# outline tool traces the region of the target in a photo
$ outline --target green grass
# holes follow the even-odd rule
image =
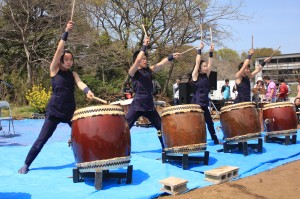
[[[32,116],[33,110],[30,106],[24,106],[18,107],[12,104],[10,104],[11,109],[13,118],[16,119],[21,119],[28,118]],[[8,109],[2,109],[1,113],[3,117],[4,116],[9,116],[9,114]]]

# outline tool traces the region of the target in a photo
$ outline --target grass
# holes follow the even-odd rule
[[[17,120],[20,119],[29,118],[31,117],[33,113],[33,109],[29,106],[24,106],[18,107],[12,104],[10,104],[10,106],[12,113],[13,118]],[[9,113],[8,109],[2,109],[1,112],[2,116],[9,116]]]

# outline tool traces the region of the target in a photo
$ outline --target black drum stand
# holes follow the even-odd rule
[[[119,185],[122,181],[122,179],[126,179],[126,184],[131,184],[132,180],[132,176],[133,166],[131,165],[129,165],[126,172],[112,172],[109,170],[98,170],[96,169],[93,173],[92,171],[88,172],[80,172],[80,169],[78,168],[73,168],[73,181],[74,183],[83,182],[84,180],[84,178],[95,178],[95,182],[94,185],[96,190],[101,190],[102,188],[102,181],[109,178],[113,178],[118,179],[118,181]]]
[[[273,132],[267,132],[265,138],[264,136],[264,141],[267,143],[272,143],[276,142],[279,143],[283,143],[285,145],[296,144],[297,140],[297,128],[295,131],[291,131]]]
[[[225,141],[223,144],[223,149],[224,153],[228,153],[233,151],[232,150],[237,148],[238,150],[243,152],[244,156],[248,156],[249,152],[248,150],[249,148],[253,149],[257,152],[262,152],[263,141],[262,138],[258,138],[258,140],[257,144],[250,144],[247,142],[251,139],[243,139],[235,141],[236,140],[229,141]]]
[[[182,167],[184,170],[188,169],[188,167],[189,161],[196,162],[203,162],[204,165],[208,165],[209,159],[209,151],[206,151],[206,145],[205,147],[201,146],[196,146],[196,147],[186,145],[188,146],[181,147],[169,148],[165,148],[162,152],[162,163],[166,163],[168,161],[182,161]],[[196,153],[199,152],[204,152],[204,156],[203,157],[195,156],[190,156],[188,155],[192,153]]]

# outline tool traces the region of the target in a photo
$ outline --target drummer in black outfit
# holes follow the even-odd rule
[[[206,61],[202,60],[201,59],[201,50],[203,49],[204,45],[202,42],[200,45],[200,49],[197,50],[196,63],[192,73],[192,80],[194,88],[194,94],[191,103],[194,103],[199,104],[204,112],[205,121],[210,134],[212,139],[214,142],[214,144],[219,144],[219,141],[216,135],[215,128],[214,130],[214,125],[209,109],[208,110],[209,104],[209,91],[210,93],[209,77],[212,67],[212,63],[214,46],[212,45],[210,48],[208,63]]]
[[[244,62],[240,63],[239,67],[239,71],[237,72],[235,76],[236,80],[235,81],[238,93],[237,97],[235,98],[234,103],[249,102],[251,101],[251,92],[250,94],[251,88],[250,83],[250,79],[254,78],[256,74],[260,72],[265,64],[269,62],[271,59],[271,57],[266,58],[262,64],[260,64],[251,74],[250,67],[250,60],[253,54],[254,54],[254,50],[252,48],[249,52],[249,54]]]
[[[141,115],[148,118],[151,123],[159,132],[161,129],[161,119],[158,113],[154,107],[152,92],[153,88],[152,79],[152,73],[159,71],[163,66],[171,64],[174,59],[180,58],[180,53],[174,53],[156,64],[148,67],[147,62],[147,56],[146,51],[150,40],[147,36],[144,40],[144,43],[140,51],[136,51],[133,56],[133,64],[129,70],[129,74],[131,78],[133,89],[135,93],[133,100],[126,116],[127,121],[130,129]],[[162,148],[165,148],[161,137],[159,134],[159,138]]]
[[[75,102],[74,92],[75,88],[75,84],[82,90],[85,92],[88,98],[92,99],[94,95],[88,87],[82,82],[77,73],[70,70],[74,62],[74,58],[71,52],[64,49],[65,43],[68,37],[69,31],[71,31],[73,27],[73,22],[69,21],[59,43],[51,64],[50,67],[50,74],[52,82],[52,95],[48,104],[46,112],[46,117],[43,126],[39,135],[37,139],[34,143],[29,152],[26,158],[24,166],[20,168],[18,172],[21,174],[25,174],[29,171],[29,167],[40,152],[44,145],[53,134],[57,126],[60,122],[64,123],[68,123],[71,128],[71,120],[76,107]]]

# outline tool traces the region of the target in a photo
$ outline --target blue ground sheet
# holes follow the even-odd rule
[[[184,171],[180,162],[174,162],[162,163],[161,147],[157,135],[156,129],[152,127],[138,127],[134,126],[131,130],[131,165],[133,165],[132,184],[126,184],[124,180],[119,184],[117,179],[111,179],[103,180],[102,190],[95,190],[93,178],[85,178],[85,182],[73,183],[72,170],[76,167],[72,149],[67,143],[70,138],[71,130],[67,124],[59,124],[57,129],[44,147],[39,155],[31,166],[28,174],[24,175],[17,174],[18,169],[24,164],[24,160],[31,146],[37,137],[43,124],[43,120],[40,119],[36,120],[27,119],[23,120],[15,120],[14,124],[16,131],[21,136],[5,137],[3,131],[0,134],[0,198],[3,199],[45,199],[49,198],[77,199],[108,198],[112,199],[117,198],[154,198],[159,196],[164,193],[161,191],[162,185],[159,181],[172,176],[188,180],[187,186],[189,190],[203,187],[213,185],[212,183],[205,180],[204,171],[210,170],[222,166],[232,166],[239,167],[239,177],[234,180],[256,174],[290,162],[295,161],[300,159],[300,141],[297,135],[297,144],[286,145],[279,143],[263,143],[263,152],[259,153],[249,148],[249,156],[244,156],[242,152],[237,150],[230,153],[217,152],[224,147],[221,145],[214,145],[208,133],[207,146],[207,151],[209,151],[209,165],[203,165],[203,163],[189,163],[189,168]],[[3,129],[7,130],[9,125],[5,122],[2,122]],[[192,155],[199,156],[204,156],[203,152]],[[215,128],[221,125],[219,122],[215,122]],[[218,137],[222,139],[222,132],[218,132]],[[125,171],[126,168],[122,168],[116,171]]]

